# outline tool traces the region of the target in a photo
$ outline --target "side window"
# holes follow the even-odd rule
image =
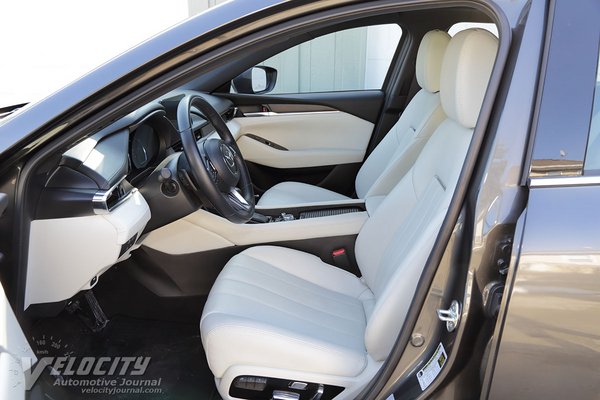
[[[276,84],[269,94],[302,93],[377,89],[381,88],[402,34],[401,28],[396,23],[348,29],[321,36],[286,50],[266,60],[258,65],[277,69]]]
[[[584,175],[589,173],[600,174],[600,55],[599,55],[595,86],[593,105],[586,154],[584,165]]]

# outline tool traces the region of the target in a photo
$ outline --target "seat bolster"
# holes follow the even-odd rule
[[[257,204],[258,207],[268,208],[269,207],[280,207],[285,206],[319,202],[351,200],[350,198],[341,194],[313,185],[297,182],[282,182],[269,189],[262,195]]]

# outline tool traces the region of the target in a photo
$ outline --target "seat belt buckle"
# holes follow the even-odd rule
[[[333,259],[334,265],[340,268],[347,270],[350,268],[350,261],[347,252],[345,248],[339,248],[334,250],[333,250],[331,254]]]

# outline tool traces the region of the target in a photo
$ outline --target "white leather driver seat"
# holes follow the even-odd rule
[[[397,123],[376,147],[363,164],[358,173],[355,182],[355,189],[359,198],[363,199],[369,196],[387,195],[413,164],[429,137],[445,117],[439,98],[441,65],[450,37],[445,31],[436,30],[426,33],[419,46],[416,62],[416,77],[421,89],[408,104]],[[298,182],[282,182],[267,190],[258,201],[257,206],[264,208],[318,202],[349,200],[347,196],[316,186]]]
[[[236,378],[242,376],[267,377],[337,386],[346,388],[337,398],[352,398],[374,375],[390,352],[406,316],[420,276],[444,218],[456,185],[479,113],[497,50],[497,38],[485,30],[472,29],[458,33],[451,41],[443,61],[441,84],[441,102],[448,116],[435,131],[413,166],[370,216],[358,235],[355,251],[362,278],[325,263],[313,255],[281,247],[259,246],[245,250],[229,261],[213,286],[201,317],[200,328],[204,348],[221,396],[230,400],[230,387]]]

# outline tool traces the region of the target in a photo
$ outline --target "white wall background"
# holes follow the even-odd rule
[[[277,83],[272,93],[294,93],[328,91],[375,89],[380,89],[400,39],[402,29],[397,25],[389,24],[349,29],[325,35],[291,48],[267,60],[260,64],[275,67],[278,71]]]
[[[150,37],[187,18],[225,1],[221,0],[105,0],[98,2],[79,0],[0,0],[0,37],[7,38],[0,49],[0,107],[43,98],[117,55]],[[277,87],[278,92],[380,88],[400,33],[397,28],[386,26],[358,29],[346,34],[334,34],[292,50],[285,56],[274,60],[274,66],[286,72]]]
[[[0,51],[0,107],[42,98],[135,45],[196,13],[224,0],[104,0],[100,1],[78,0],[0,0],[0,37],[4,38]]]
[[[225,1],[221,0],[105,0],[92,2],[88,0],[0,0],[0,37],[4,38],[0,51],[0,107],[39,99],[53,92],[131,47],[189,17]],[[276,93],[380,88],[400,36],[398,26],[383,26],[354,29],[319,38],[288,51],[269,60],[266,64],[276,67],[280,72]]]

